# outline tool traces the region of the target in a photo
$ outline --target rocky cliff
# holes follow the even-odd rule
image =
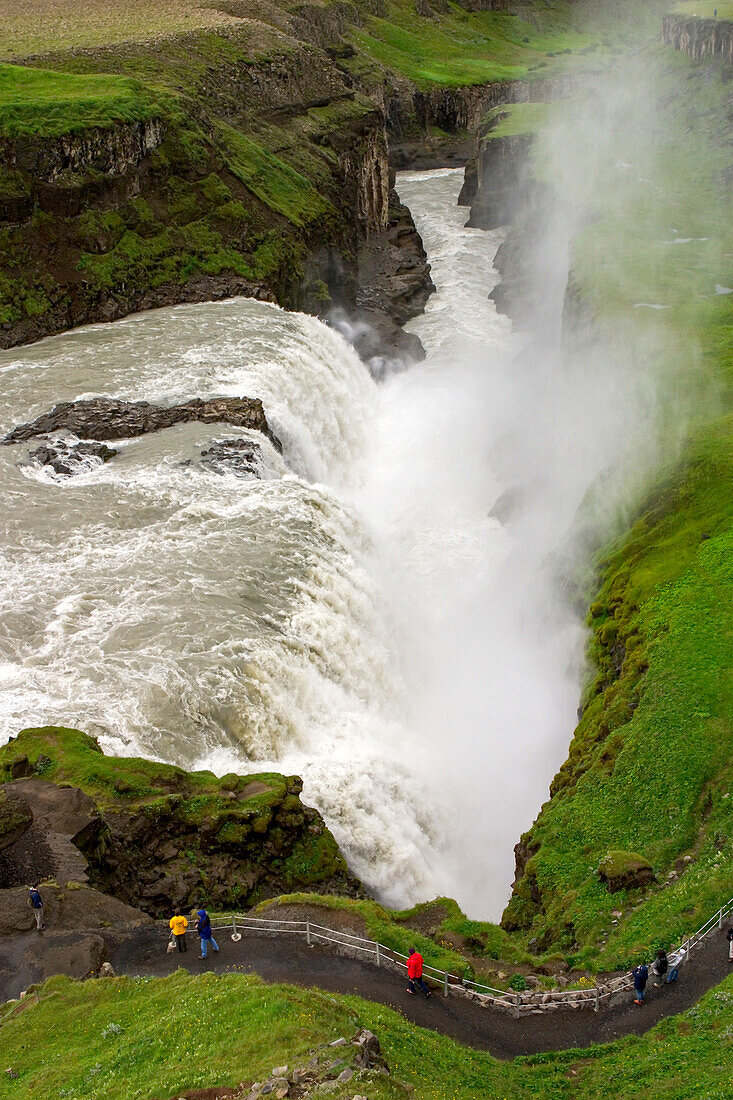
[[[720,61],[733,66],[733,21],[728,20],[706,19],[681,15],[666,15],[662,21],[662,39],[665,44],[685,53],[698,62],[709,61]]]
[[[270,6],[244,11],[238,2],[216,5],[227,25],[115,46],[91,47],[26,57],[11,75],[18,99],[0,123],[0,344],[7,347],[91,321],[112,320],[133,311],[180,302],[247,294],[325,316],[335,305],[351,313],[366,298],[373,302],[374,254],[380,251],[384,283],[373,318],[382,352],[405,351],[393,326],[421,308],[432,286],[418,237],[390,186],[389,146],[397,147],[392,166],[405,166],[429,148],[434,164],[463,163],[470,151],[466,136],[496,103],[546,95],[547,80],[470,79],[476,73],[505,70],[509,48],[518,72],[547,65],[548,40],[530,23],[520,42],[512,25],[510,46],[495,46],[481,13],[505,9],[505,0],[465,0],[462,11],[437,0],[408,13],[401,4],[390,10],[379,0],[359,0],[352,4]],[[440,33],[449,41],[475,27],[464,43],[474,57],[463,84],[411,74],[416,60],[410,50],[391,64],[391,35],[404,35],[406,22],[430,27],[429,51],[440,56]],[[101,81],[99,98],[90,98],[84,80]],[[485,60],[497,49],[495,66]]]
[[[350,875],[334,839],[317,811],[301,803],[302,780],[273,773],[240,776],[232,773],[219,779],[209,772],[188,773],[174,767],[134,758],[117,759],[105,756],[94,739],[77,730],[49,728],[24,731],[0,750],[0,809],[10,807],[4,817],[13,821],[0,856],[0,890],[43,879],[88,884],[154,916],[167,914],[173,906],[189,907],[202,902],[218,908],[234,908],[304,887],[331,893],[358,893],[361,885]]]

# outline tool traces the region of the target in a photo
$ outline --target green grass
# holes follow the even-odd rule
[[[357,923],[362,922],[369,937],[404,955],[412,945],[420,951],[429,966],[460,976],[488,978],[481,960],[502,960],[502,964],[524,964],[531,960],[526,952],[514,944],[510,936],[494,923],[468,920],[453,899],[441,897],[404,910],[389,910],[374,900],[302,893],[293,893],[261,904],[257,911],[265,915],[277,916],[272,910],[279,905],[301,904],[317,906],[353,915]],[[492,976],[490,984],[504,988],[508,983]],[[478,962],[469,961],[467,954]]]
[[[133,122],[145,120],[167,113],[168,108],[159,97],[138,81],[131,78],[110,74],[77,75],[0,63],[0,135],[7,137],[34,135],[53,137],[94,127],[107,127],[116,122]]]
[[[449,13],[440,15],[434,20],[418,19],[408,4],[389,3],[386,18],[367,18],[365,28],[354,33],[354,39],[360,49],[386,67],[409,77],[422,87],[437,85],[450,87],[549,74],[574,63],[587,64],[586,56],[571,58],[567,55],[597,49],[600,44],[594,36],[576,33],[570,29],[568,10],[564,5],[543,4],[539,20],[526,21],[516,16],[494,12],[468,12],[452,3]]]
[[[8,781],[13,762],[25,756],[43,779],[57,783],[68,783],[78,787],[95,800],[101,811],[126,809],[135,811],[144,807],[155,807],[159,801],[172,795],[183,796],[192,820],[197,820],[215,808],[225,810],[229,801],[223,792],[241,792],[255,782],[267,789],[245,800],[248,807],[263,808],[275,801],[281,802],[286,793],[286,779],[278,773],[260,773],[243,776],[229,775],[219,778],[210,772],[187,772],[175,766],[135,757],[114,757],[103,754],[95,739],[80,731],[59,726],[25,730],[0,749],[0,780]]]
[[[503,137],[535,134],[540,131],[547,119],[549,111],[549,104],[541,102],[503,104],[488,111],[482,122],[482,134],[487,141],[497,137]]]
[[[682,0],[674,5],[671,10],[676,13],[710,19],[714,18],[714,14],[717,10],[717,20],[733,20],[733,0]]]
[[[217,130],[230,170],[256,197],[272,210],[282,215],[295,226],[301,226],[316,219],[332,209],[331,204],[317,191],[312,182],[265,147],[249,136],[220,121]]]
[[[348,1084],[335,1087],[328,1095],[352,1098],[358,1091],[373,1100],[412,1096],[419,1100],[577,1100],[633,1095],[654,1100],[714,1100],[729,1097],[733,1068],[733,978],[706,995],[694,1009],[666,1020],[643,1037],[632,1037],[604,1046],[539,1055],[505,1063],[411,1024],[393,1010],[354,997],[341,997],[279,985],[270,986],[253,975],[192,976],[181,971],[163,979],[100,979],[79,983],[57,976],[38,989],[39,1002],[0,1024],[0,1064],[19,1075],[4,1081],[3,1095],[12,1100],[51,1095],[76,1100],[166,1100],[190,1089],[233,1086],[266,1078],[277,1065],[306,1066],[313,1050],[326,1062],[336,1059],[326,1044],[366,1026],[378,1036],[392,1076],[357,1073]],[[353,1047],[336,1048],[336,1055],[353,1064]]]

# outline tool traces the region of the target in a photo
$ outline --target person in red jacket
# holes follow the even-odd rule
[[[423,972],[423,960],[421,955],[417,952],[415,948],[411,947],[408,953],[407,965],[408,981],[407,993],[415,994],[418,988],[425,994],[426,998],[430,998],[431,994],[422,976]]]

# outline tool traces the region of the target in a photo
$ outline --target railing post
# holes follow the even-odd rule
[[[444,971],[444,994],[447,998],[449,991],[449,986],[448,975],[447,971]]]
[[[236,915],[232,915],[232,934],[235,935],[237,934]]]
[[[519,993],[517,993],[515,999],[515,1008],[514,1012],[515,1018],[520,1019],[520,1012],[521,998]]]
[[[598,1013],[600,1006],[600,995],[598,986],[597,985],[595,991],[595,996],[594,1011]]]
[[[376,947],[376,966],[379,968],[381,965],[380,950],[380,946],[377,941],[375,945]]]
[[[719,912],[718,928],[721,929],[723,924],[723,910],[722,906]]]
[[[310,921],[308,919],[306,922],[306,937],[308,946],[312,946],[311,935],[310,925]]]

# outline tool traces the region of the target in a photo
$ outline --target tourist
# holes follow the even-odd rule
[[[634,1003],[641,1006],[644,1002],[645,990],[648,978],[648,969],[645,962],[636,966],[633,971],[634,985]]]
[[[677,981],[679,976],[679,970],[687,958],[687,953],[684,947],[680,947],[678,951],[670,957],[669,962],[670,969],[666,981],[668,983]]]
[[[408,982],[407,992],[411,994],[415,994],[418,988],[429,998],[431,994],[422,976],[423,972],[423,961],[422,956],[418,953],[414,947],[410,947],[408,954],[407,964]]]
[[[177,944],[178,952],[187,952],[186,933],[188,923],[187,919],[180,914],[180,909],[176,909],[174,915],[169,922],[169,926]]]
[[[219,952],[219,948],[212,934],[211,922],[208,914],[205,908],[201,908],[197,913],[196,929],[200,938],[201,952],[199,958],[203,959],[207,958],[208,945],[211,944],[215,952]]]
[[[727,934],[727,938],[729,946],[729,952],[728,956],[729,960],[733,962],[733,926],[728,928]]]
[[[43,902],[37,887],[33,886],[29,886],[29,891],[28,904],[32,907],[36,922],[36,926],[38,930],[45,928]]]
[[[651,967],[652,972],[655,977],[654,985],[657,987],[661,984],[660,978],[668,971],[668,960],[665,950],[660,948],[657,953]]]

